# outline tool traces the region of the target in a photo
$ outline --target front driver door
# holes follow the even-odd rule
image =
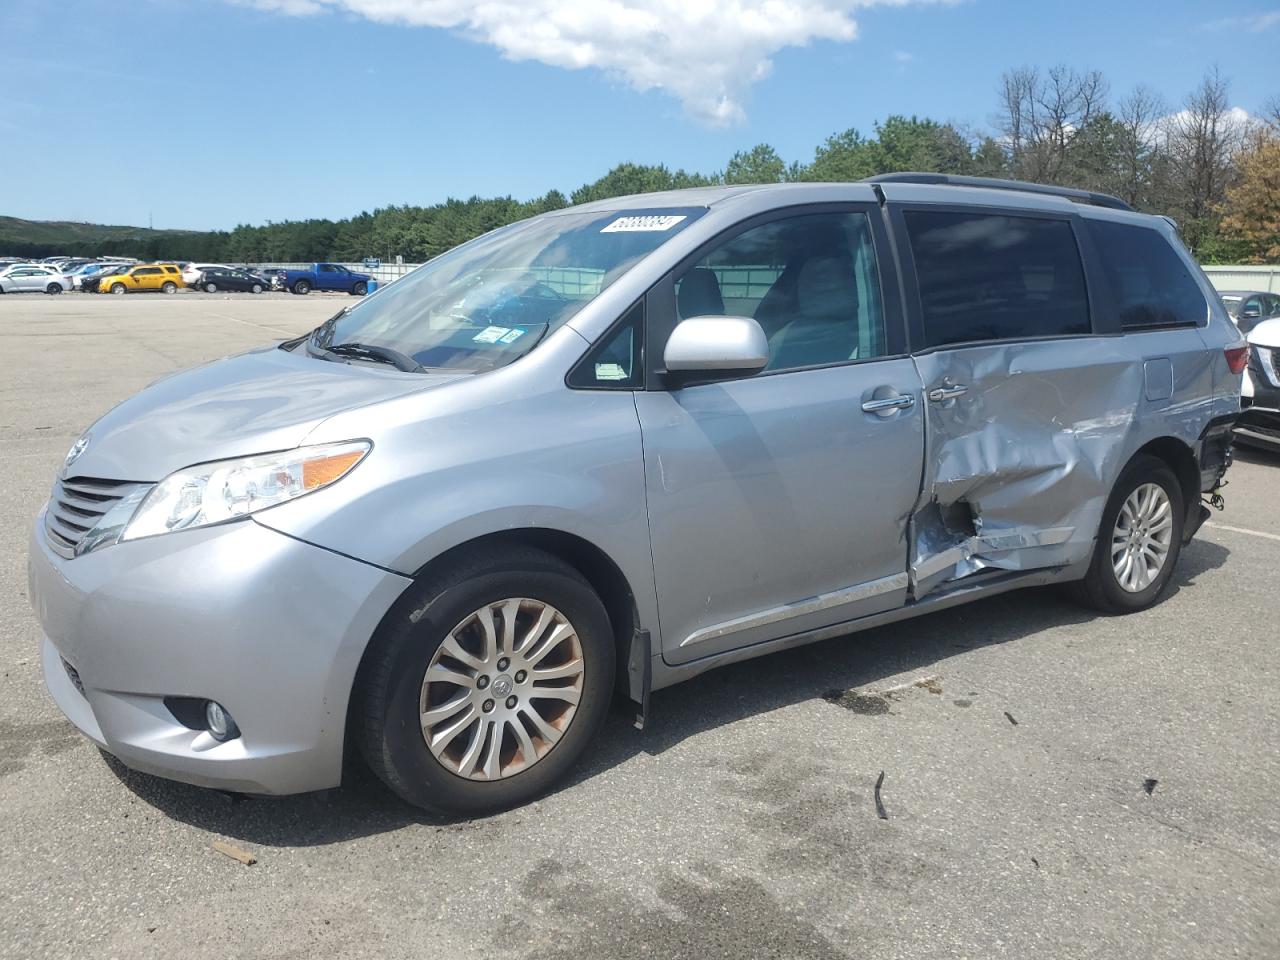
[[[675,323],[696,315],[754,316],[770,339],[769,367],[755,376],[678,386],[658,369],[649,390],[636,394],[643,436],[650,527],[664,659],[681,663],[898,607],[906,598],[906,521],[919,492],[924,441],[919,380],[905,347],[895,279],[889,270],[880,212],[872,205],[841,205],[754,221],[691,258],[648,296],[651,367]]]

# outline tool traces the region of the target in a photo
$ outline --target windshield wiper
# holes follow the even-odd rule
[[[423,371],[422,365],[405,353],[385,346],[355,342],[347,342],[322,348],[326,353],[342,357],[349,357],[392,365],[401,371],[414,373]]]

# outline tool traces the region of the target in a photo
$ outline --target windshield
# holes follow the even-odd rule
[[[485,371],[508,364],[531,350],[546,334],[560,326],[632,266],[706,212],[704,208],[669,208],[551,215],[507,226],[448,252],[324,324],[307,340],[312,353],[329,357],[370,359],[367,347],[393,352],[423,370]]]
[[[1240,296],[1226,295],[1221,297],[1223,303],[1230,316],[1234,318],[1238,315],[1243,298]]]

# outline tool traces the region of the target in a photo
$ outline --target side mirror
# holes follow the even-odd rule
[[[1241,316],[1246,319],[1257,318],[1261,316],[1261,312],[1260,308],[1251,306],[1247,308],[1242,312]]]
[[[770,358],[768,341],[760,325],[753,318],[733,316],[699,316],[686,319],[675,327],[664,348],[664,366],[671,373],[708,373],[755,372],[764,368]]]

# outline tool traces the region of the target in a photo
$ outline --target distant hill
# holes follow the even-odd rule
[[[149,258],[171,256],[179,249],[191,251],[186,256],[197,257],[201,248],[220,244],[225,235],[213,232],[180,230],[155,230],[136,226],[108,225],[63,221],[34,221],[0,215],[0,255],[42,257],[62,254],[91,256],[102,255],[116,255]]]

